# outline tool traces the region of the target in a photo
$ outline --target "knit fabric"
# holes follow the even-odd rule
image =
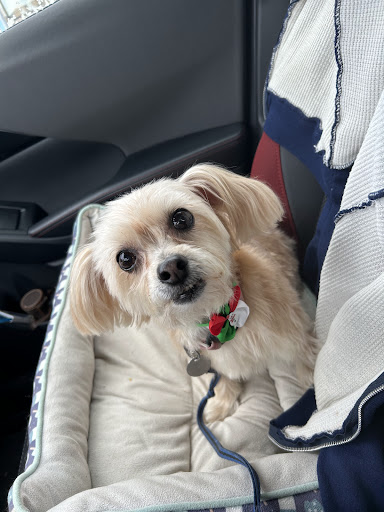
[[[272,61],[268,90],[301,110],[306,117],[319,119],[321,127],[321,136],[316,145],[315,152],[323,152],[323,162],[330,168],[337,169],[349,167],[358,154],[384,85],[384,68],[382,35],[384,31],[384,9],[380,0],[373,0],[369,2],[330,0],[319,2],[315,0],[291,1],[288,22]]]
[[[290,420],[289,426],[282,429],[286,438],[312,441],[315,437],[325,433],[328,438],[322,443],[327,446],[331,433],[343,430],[351,413],[367,394],[368,387],[382,376],[384,368],[384,359],[382,345],[382,334],[384,330],[384,303],[383,299],[384,279],[384,159],[382,149],[382,139],[384,131],[384,97],[383,93],[347,183],[330,246],[322,269],[316,321],[316,332],[323,346],[316,361],[315,376],[316,410],[304,424],[298,421],[296,425]]]
[[[384,189],[384,159],[382,149],[382,141],[384,130],[384,93],[381,98],[347,184],[341,206],[342,215],[337,223],[331,244],[322,270],[316,325],[318,335],[325,344],[319,356],[316,368],[315,381],[317,403],[320,410],[332,401],[347,395],[367,383],[384,369],[384,361],[382,353],[382,334],[384,330],[384,303],[382,294],[384,282],[384,258],[383,247],[384,225],[384,199],[369,200],[369,195]],[[365,208],[354,208],[365,203]]]

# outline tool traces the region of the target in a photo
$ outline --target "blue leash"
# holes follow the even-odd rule
[[[247,460],[243,457],[235,452],[233,452],[224,448],[204,423],[203,418],[203,413],[206,405],[209,399],[215,396],[214,388],[219,383],[220,375],[214,370],[209,370],[209,373],[213,373],[214,375],[212,379],[206,396],[201,401],[198,408],[197,417],[197,422],[200,429],[208,441],[220,457],[242,465],[247,469],[250,474],[252,480],[254,501],[253,504],[253,512],[261,512],[260,489],[260,482],[257,473]]]

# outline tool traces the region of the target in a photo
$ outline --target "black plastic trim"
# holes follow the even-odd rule
[[[122,151],[114,146],[92,142],[45,139],[0,163],[0,202],[7,201],[12,201],[24,203],[36,203],[50,215],[72,203],[76,202],[86,195],[97,190],[114,177],[120,169],[126,158]]]
[[[162,176],[176,176],[180,174],[193,164],[207,161],[219,163],[238,172],[250,172],[243,167],[246,157],[247,133],[243,124],[237,124],[218,128],[172,141],[128,157],[123,165],[114,178],[102,188],[88,195],[58,212],[46,217],[30,228],[29,233],[30,237],[61,236],[69,233],[75,216],[80,209],[90,203],[102,203],[128,191],[132,188]]]
[[[272,56],[274,46],[277,42],[281,27],[289,5],[289,0],[275,0],[272,2],[269,0],[254,0],[254,6],[253,17],[255,40],[252,49],[252,57],[254,65],[252,83],[254,103],[252,109],[251,121],[255,131],[260,137],[264,126],[264,88]]]
[[[33,137],[20,134],[4,132],[0,132],[0,162],[1,162],[20,152],[42,140],[40,137]]]
[[[60,259],[65,255],[72,239],[72,235],[49,238],[32,238],[27,235],[13,235],[1,235],[0,240],[0,244],[1,262],[20,263],[44,263]]]
[[[40,206],[34,203],[26,203],[0,200],[0,235],[14,233],[27,233],[30,226],[44,218],[47,214]],[[11,225],[10,218],[15,221],[12,227]],[[5,219],[1,222],[2,215]],[[8,228],[7,221],[8,220],[9,227]]]

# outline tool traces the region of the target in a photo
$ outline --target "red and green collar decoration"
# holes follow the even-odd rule
[[[201,323],[200,326],[208,327],[211,334],[217,337],[220,343],[223,344],[228,341],[232,340],[235,336],[237,329],[244,325],[249,315],[249,308],[247,304],[240,299],[241,295],[241,290],[239,285],[233,285],[233,295],[228,304],[222,306],[219,313],[212,314],[208,323]]]

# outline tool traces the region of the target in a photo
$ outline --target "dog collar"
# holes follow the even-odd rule
[[[229,302],[221,307],[220,311],[211,315],[209,322],[197,324],[200,326],[209,328],[210,333],[218,339],[221,344],[231,340],[235,337],[237,329],[244,325],[249,315],[249,308],[247,304],[240,299],[241,295],[241,290],[239,285],[234,284],[233,289],[233,294]]]

